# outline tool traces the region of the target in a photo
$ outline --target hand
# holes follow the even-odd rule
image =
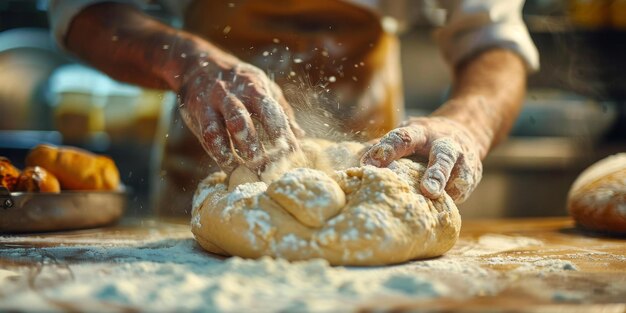
[[[303,132],[296,123],[291,108],[285,99],[279,87],[267,77],[263,71],[228,55],[208,57],[202,54],[190,62],[184,75],[178,94],[181,114],[187,125],[199,140],[205,150],[216,162],[223,171],[230,174],[238,165],[243,165],[258,174],[269,162],[298,149],[296,135],[301,136]],[[256,128],[255,121],[260,127]]]
[[[482,178],[482,164],[480,158],[483,147],[468,128],[462,124],[446,117],[422,117],[420,118],[412,118],[405,122],[398,128],[393,130],[384,136],[363,155],[361,163],[382,167],[386,167],[393,161],[403,157],[414,156],[428,158],[428,165],[420,185],[420,189],[424,195],[432,199],[440,197],[444,189],[457,204],[466,200]]]

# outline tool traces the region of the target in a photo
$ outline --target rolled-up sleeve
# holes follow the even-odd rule
[[[138,0],[79,0],[50,0],[48,10],[48,15],[50,27],[55,40],[60,47],[64,49],[65,47],[65,36],[70,26],[72,21],[82,10],[91,5],[103,2],[113,2],[134,4],[140,6],[146,1]]]
[[[440,2],[447,11],[447,20],[445,26],[435,32],[435,36],[446,60],[450,65],[455,65],[488,48],[497,47],[508,49],[516,53],[525,61],[527,68],[531,71],[539,70],[539,57],[538,52],[530,37],[528,30],[522,19],[522,8],[525,0],[444,0]]]

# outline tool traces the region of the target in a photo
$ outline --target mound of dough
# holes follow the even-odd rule
[[[446,194],[436,200],[431,200],[420,194],[419,183],[425,169],[423,165],[404,159],[393,162],[387,169],[370,166],[358,166],[363,144],[349,142],[335,143],[319,140],[303,140],[302,147],[307,160],[297,165],[307,167],[290,169],[288,165],[278,166],[284,173],[269,181],[252,181],[250,173],[233,174],[229,181],[237,181],[242,184],[229,186],[227,176],[223,173],[212,174],[200,183],[193,200],[192,231],[199,244],[207,250],[216,254],[255,258],[268,255],[293,260],[324,258],[334,265],[380,265],[398,263],[414,259],[438,256],[452,248],[458,238],[461,222],[459,213],[452,199]],[[239,174],[247,177],[240,180]]]
[[[620,153],[599,161],[583,171],[573,184],[568,195],[568,210],[578,225],[592,230],[616,233],[626,234],[626,153]]]

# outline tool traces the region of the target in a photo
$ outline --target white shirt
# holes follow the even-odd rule
[[[521,15],[524,0],[441,0],[434,3],[443,12],[445,24],[435,32],[435,37],[447,62],[452,66],[481,51],[493,47],[502,47],[517,53],[524,59],[529,70],[536,71],[539,67],[539,59],[538,52],[530,37]],[[91,4],[112,0],[51,0],[49,14],[52,30],[58,43],[62,46],[65,34],[73,18],[83,9]],[[409,12],[415,11],[415,7],[421,6],[425,3],[433,4],[433,1],[389,0],[344,0],[373,10],[384,16],[390,16],[394,18],[401,24],[409,24],[414,16]],[[180,18],[184,16],[185,10],[192,0],[160,0],[159,2],[174,15]],[[115,2],[133,3],[139,6],[145,5],[146,0],[116,0]]]

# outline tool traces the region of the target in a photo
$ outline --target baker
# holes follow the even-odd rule
[[[398,38],[385,7],[392,6],[404,13],[416,8],[421,2],[402,1],[276,0],[207,0],[161,1],[183,24],[179,30],[141,12],[142,1],[63,0],[50,2],[51,25],[58,43],[67,51],[116,79],[146,87],[172,90],[178,95],[177,108],[172,116],[163,154],[157,204],[162,212],[180,213],[188,210],[196,184],[210,172],[219,169],[229,173],[241,165],[258,174],[277,160],[298,151],[298,138],[304,135],[315,136],[333,135],[376,142],[362,156],[361,163],[382,167],[399,158],[410,156],[427,160],[428,166],[420,187],[425,196],[437,199],[444,190],[457,202],[464,201],[481,179],[483,159],[492,147],[506,136],[521,107],[527,72],[538,69],[538,55],[521,17],[522,0],[491,0],[441,1],[438,6],[446,12],[446,25],[435,33],[445,59],[453,69],[453,89],[448,100],[428,117],[410,117],[401,123],[403,103],[401,88]],[[421,76],[420,69],[404,68]]]

